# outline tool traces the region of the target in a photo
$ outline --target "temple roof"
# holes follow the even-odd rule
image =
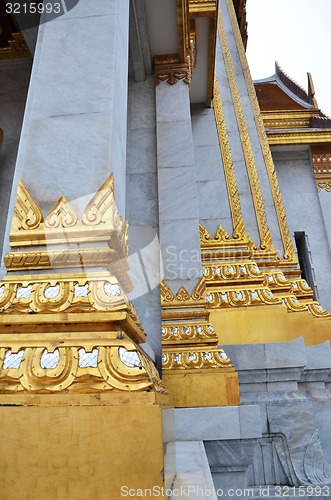
[[[320,110],[316,101],[314,87],[311,75],[308,72],[308,90],[306,91],[287,74],[284,71],[276,61],[275,66],[275,74],[267,78],[254,81],[257,96],[262,113],[275,112],[306,112],[310,113],[309,128],[331,128],[331,119]]]

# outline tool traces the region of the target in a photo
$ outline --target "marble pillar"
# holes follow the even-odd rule
[[[158,177],[159,219],[160,241],[164,272],[164,279],[175,292],[183,284],[190,294],[201,277],[201,266],[196,175],[194,163],[194,154],[188,85],[182,81],[178,81],[173,87],[164,81],[156,86],[157,155]]]
[[[129,0],[99,0],[95,2],[80,0],[78,4],[64,15],[45,22],[40,27],[37,42],[13,185],[6,232],[4,254],[8,251],[9,234],[18,183],[21,179],[45,215],[63,194],[69,202],[86,196],[89,200],[110,174],[114,173],[115,191],[119,214],[125,217],[126,150],[129,4]]]

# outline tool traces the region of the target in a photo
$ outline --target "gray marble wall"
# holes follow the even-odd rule
[[[321,189],[319,193],[319,199],[322,212],[324,220],[328,242],[331,251],[331,197],[330,195],[331,193],[326,191],[325,189]]]
[[[220,223],[224,228],[231,236],[233,229],[222,159],[217,131],[216,122],[213,108],[206,108],[204,104],[196,104],[191,107],[195,163],[197,186],[199,221],[210,233],[213,237]]]
[[[239,487],[284,484],[297,486],[304,485],[331,485],[329,422],[331,417],[331,398],[330,389],[331,355],[329,342],[316,346],[305,347],[303,337],[291,342],[250,345],[227,345],[227,351],[238,371],[241,396],[241,404],[240,409],[249,408],[254,404],[259,406],[262,432],[262,436],[255,439],[218,440],[215,432],[215,440],[211,440],[206,443],[207,454],[216,483],[223,480],[223,484],[233,487]]]
[[[189,87],[182,80],[172,86],[164,81],[156,87],[157,152],[159,213],[160,227],[160,241],[164,273],[164,278],[175,293],[182,284],[191,293],[202,274],[200,250],[198,207],[198,199],[195,167],[189,95]]]
[[[2,128],[4,134],[3,143],[0,152],[0,241],[2,247],[7,220],[7,216],[11,190],[22,123],[26,100],[27,91],[30,77],[32,61],[31,59],[0,61],[0,128]],[[6,271],[2,270],[1,275]]]
[[[161,330],[160,307],[160,294],[159,285],[161,277],[160,263],[158,195],[156,144],[156,124],[155,85],[154,76],[149,76],[144,82],[136,82],[130,79],[129,83],[127,153],[127,182],[126,211],[129,222],[129,249],[131,269],[130,274],[135,286],[134,290],[131,296],[139,314],[140,320],[148,335],[148,343],[152,348],[157,356],[161,357]]]
[[[312,266],[316,284],[316,297],[324,308],[331,312],[331,256],[329,242],[318,193],[314,178],[310,156],[308,150],[294,150],[290,148],[283,150],[272,148],[273,156],[291,233],[304,231],[308,238]]]

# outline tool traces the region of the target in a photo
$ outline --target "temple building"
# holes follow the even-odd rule
[[[331,498],[331,347],[331,119],[319,109],[311,74],[305,91],[276,63],[274,75],[253,83],[245,53],[247,43],[246,0],[51,0],[47,2],[0,2],[0,236],[2,248],[0,294],[0,381],[1,499],[63,499],[180,498],[220,500],[223,496],[252,498],[290,496],[304,499]]]

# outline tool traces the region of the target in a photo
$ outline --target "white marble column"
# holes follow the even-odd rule
[[[125,215],[126,132],[127,112],[128,50],[129,0],[80,0],[76,7],[62,16],[45,23],[40,26],[15,172],[5,242],[4,254],[8,249],[9,231],[18,182],[21,179],[45,215],[61,195],[65,195],[69,201],[95,193],[112,171],[114,175],[116,196],[119,213]]]
[[[182,81],[178,81],[174,86],[164,82],[160,83],[156,88],[157,151],[158,175],[159,221],[160,240],[164,271],[164,279],[173,290],[177,291],[180,285],[184,285],[190,293],[201,276],[201,267],[196,175],[194,164],[194,155],[189,96],[189,86]]]

